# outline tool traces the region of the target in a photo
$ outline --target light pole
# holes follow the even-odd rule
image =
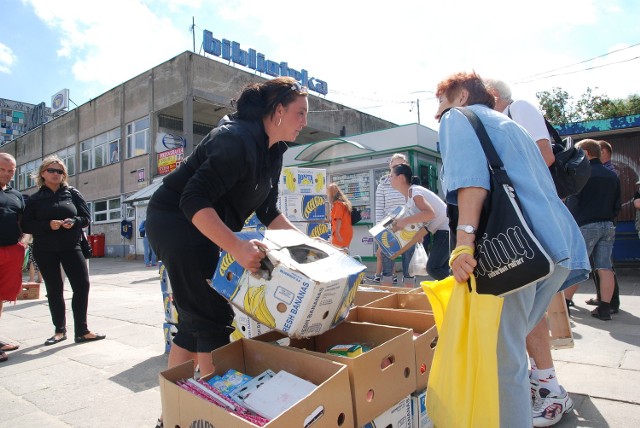
[[[420,100],[418,97],[416,100],[416,105],[418,121],[418,124],[421,124],[420,115]],[[435,93],[431,91],[422,90],[420,91],[414,91],[410,93],[411,95],[419,93],[429,93],[434,95],[434,97],[428,99],[434,99],[435,97]]]

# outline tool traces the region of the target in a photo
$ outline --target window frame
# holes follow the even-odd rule
[[[149,144],[150,146],[149,138],[150,118],[146,116],[131,122],[126,125],[126,159],[129,159],[138,156],[144,155],[149,153]],[[142,143],[142,148],[138,148],[138,143]]]

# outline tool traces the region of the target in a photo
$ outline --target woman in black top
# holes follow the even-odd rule
[[[287,149],[286,141],[294,141],[306,125],[308,108],[307,90],[291,77],[281,77],[261,83],[251,83],[244,89],[236,103],[237,112],[222,119],[216,128],[209,133],[180,167],[164,178],[163,183],[151,198],[147,211],[146,230],[150,243],[167,270],[178,314],[178,325],[169,356],[169,368],[190,360],[196,360],[203,375],[213,371],[210,351],[227,343],[232,330],[233,312],[229,303],[211,288],[207,281],[211,279],[218,262],[220,248],[227,250],[241,266],[253,272],[257,271],[264,256],[264,244],[256,240],[242,241],[232,232],[240,231],[246,219],[255,211],[259,220],[271,229],[296,229],[276,208],[283,152]]]
[[[61,264],[68,278],[73,291],[72,304],[74,323],[75,342],[79,343],[104,339],[104,335],[93,333],[87,328],[87,312],[90,283],[86,261],[81,251],[80,240],[83,228],[89,226],[90,216],[88,206],[78,191],[68,185],[66,167],[63,161],[55,156],[49,156],[42,161],[36,179],[40,189],[28,199],[21,224],[24,232],[33,235],[33,254],[44,279],[50,311],[55,329],[55,335],[45,341],[45,345],[52,345],[66,339],[66,323]]]

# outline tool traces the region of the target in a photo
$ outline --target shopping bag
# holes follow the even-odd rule
[[[427,272],[426,265],[427,265],[428,257],[422,243],[416,243],[414,253],[410,261],[409,270],[409,275],[413,277],[414,276],[426,276]]]
[[[427,413],[437,428],[499,427],[499,396],[497,360],[497,341],[503,298],[488,294],[477,294],[475,279],[472,275],[468,284],[457,283],[452,275],[440,281],[423,281],[421,285],[431,304],[439,336],[430,373],[427,390]]]
[[[25,271],[26,271],[29,265],[29,260],[31,251],[31,247],[29,246],[28,245],[25,251],[22,270]]]

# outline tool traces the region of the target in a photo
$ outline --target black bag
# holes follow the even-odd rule
[[[545,122],[548,130],[554,141],[552,147],[555,158],[554,162],[549,168],[559,197],[563,199],[580,192],[590,177],[591,172],[591,168],[589,160],[582,149],[577,148],[573,145],[571,137],[562,140],[557,131],[545,118]]]
[[[81,249],[84,257],[89,260],[92,256],[92,248],[90,244],[84,231],[82,231],[80,242]]]
[[[352,207],[351,214],[351,224],[354,225],[360,221],[361,221],[362,217],[361,212],[360,210],[354,207]]]
[[[458,108],[468,119],[478,136],[488,161],[491,178],[491,191],[485,200],[476,235],[475,257],[478,263],[474,271],[478,293],[502,296],[514,292],[548,277],[553,273],[554,266],[550,258],[531,231],[521,210],[515,190],[493,145],[482,123],[474,112],[466,108]]]

